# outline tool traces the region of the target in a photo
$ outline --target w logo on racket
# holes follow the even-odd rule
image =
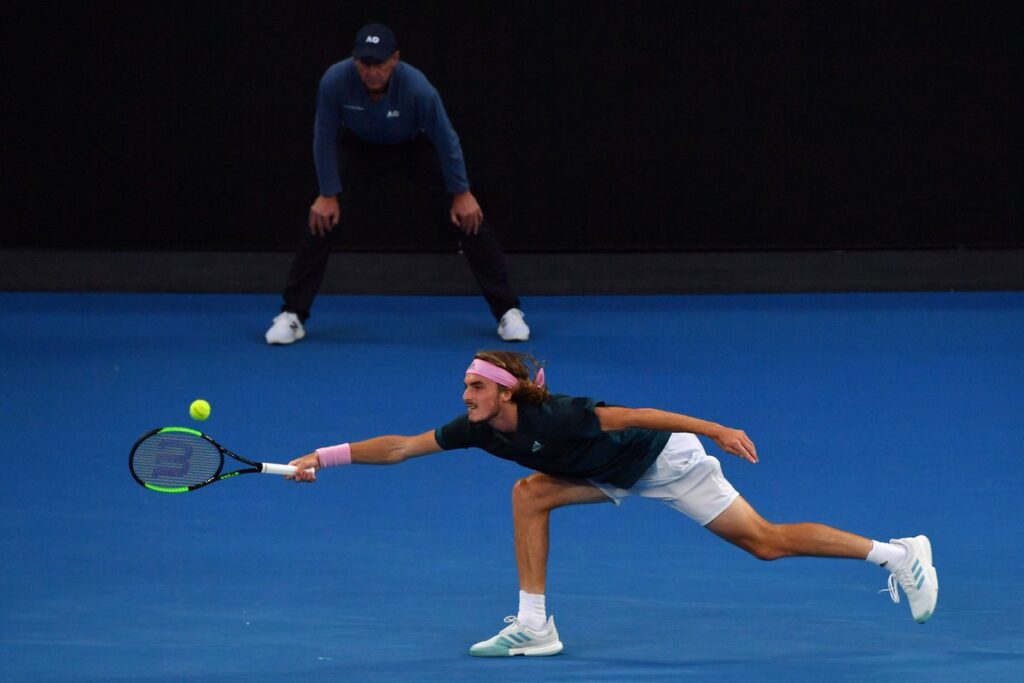
[[[157,478],[164,477],[184,477],[188,472],[193,450],[191,445],[187,444],[183,444],[183,448],[180,453],[161,452],[156,455],[152,476]]]

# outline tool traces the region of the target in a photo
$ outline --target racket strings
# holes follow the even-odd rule
[[[166,487],[190,486],[205,482],[217,474],[222,465],[222,457],[218,448],[205,439],[184,432],[156,433],[137,445],[132,457],[132,468],[138,478],[145,483]]]

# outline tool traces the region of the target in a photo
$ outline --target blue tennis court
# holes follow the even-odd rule
[[[320,297],[305,340],[291,347],[268,347],[261,339],[278,297],[259,295],[0,294],[4,455],[6,471],[0,496],[0,679],[7,681],[739,681],[1024,681],[1024,555],[1018,523],[1024,479],[1024,292],[631,297],[533,297],[523,302],[535,338],[523,347],[545,361],[551,390],[701,416],[745,429],[757,444],[762,463],[752,466],[707,444],[741,494],[773,521],[820,521],[878,539],[926,533],[932,538],[941,587],[937,615],[921,627],[883,592],[887,573],[865,562],[807,559],[761,563],[663,506],[644,500],[559,510],[553,514],[547,601],[567,649],[559,657],[482,660],[467,656],[468,645],[495,634],[518,605],[509,488],[526,470],[478,451],[455,451],[387,467],[328,469],[314,486],[300,486],[267,476],[240,477],[185,495],[160,495],[137,486],[127,470],[128,451],[139,434],[162,425],[197,426],[240,455],[283,463],[316,447],[386,433],[414,434],[443,424],[460,412],[463,371],[475,350],[502,346],[478,297]],[[212,417],[201,425],[188,418],[188,404],[200,396],[212,403]]]

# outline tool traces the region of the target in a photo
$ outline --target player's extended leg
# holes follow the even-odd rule
[[[764,519],[742,496],[738,496],[728,508],[705,527],[712,532],[763,560],[773,560],[790,556],[810,556],[866,559],[872,548],[872,541],[864,537],[818,523],[775,524]]]
[[[912,615],[917,622],[923,623],[930,619],[936,607],[938,592],[937,573],[932,563],[931,541],[924,535],[908,538],[894,539],[888,544],[878,544],[870,539],[819,523],[774,524],[766,520],[740,495],[726,509],[706,526],[709,530],[763,560],[772,560],[792,556],[808,556],[869,559],[890,570],[889,590],[894,602],[899,602],[898,588],[902,589],[909,599]],[[883,562],[874,553],[882,553],[881,547],[903,549],[901,558]]]

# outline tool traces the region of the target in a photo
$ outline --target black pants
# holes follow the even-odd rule
[[[423,136],[403,145],[371,145],[349,135],[342,139],[339,152],[341,178],[344,192],[341,198],[341,223],[324,236],[317,236],[304,227],[287,279],[282,310],[295,313],[304,322],[309,316],[313,301],[322,283],[334,242],[334,236],[343,230],[346,215],[344,198],[359,193],[360,189],[390,176],[402,175],[423,186],[437,197],[438,217],[449,229],[454,230],[472,272],[496,320],[511,308],[519,308],[519,300],[510,284],[503,251],[491,226],[485,220],[476,235],[466,235],[449,220],[450,198],[445,188],[435,147]]]

